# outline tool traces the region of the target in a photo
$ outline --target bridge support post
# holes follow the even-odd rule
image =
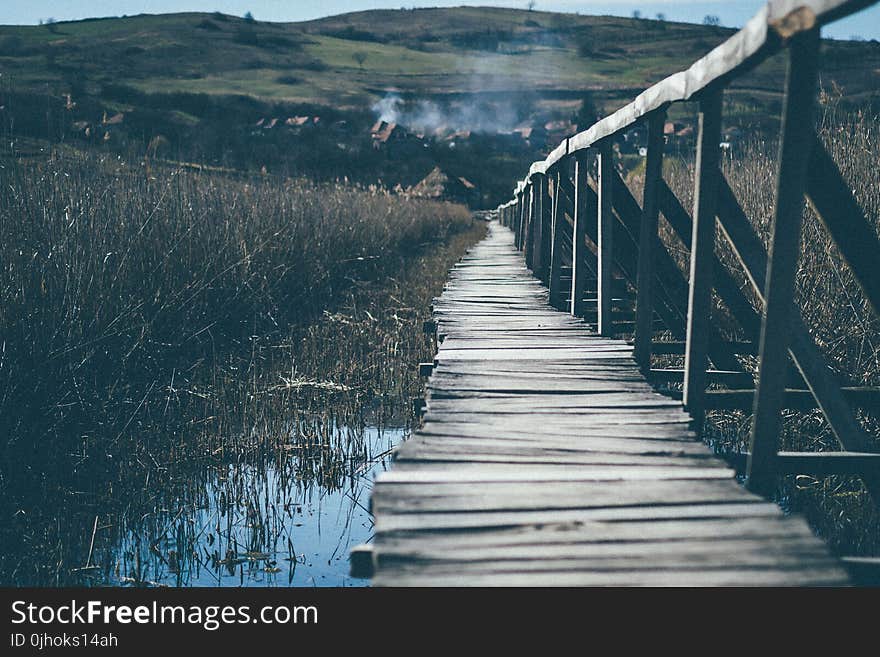
[[[662,177],[663,154],[665,146],[664,130],[666,111],[664,107],[650,115],[648,119],[648,141],[646,167],[641,219],[639,233],[639,243],[637,277],[637,293],[634,338],[634,357],[643,372],[647,372],[651,365],[654,307],[654,263],[655,253],[660,247],[658,239],[658,192]]]
[[[562,256],[563,212],[561,199],[562,191],[562,177],[567,164],[567,158],[564,158],[554,169],[552,174],[553,194],[551,220],[551,241],[549,275],[549,284],[548,282],[550,304],[556,308],[559,304],[560,284],[562,261]]]
[[[716,205],[720,178],[720,147],[723,92],[720,87],[707,90],[700,102],[698,144],[696,158],[693,223],[691,247],[688,314],[687,321],[683,403],[693,418],[697,430],[701,431],[704,417],[703,401],[707,384],[708,348],[711,309],[712,271],[714,251]]]
[[[524,248],[526,265],[529,269],[533,269],[534,245],[535,219],[537,211],[537,207],[538,201],[534,181],[530,180],[526,188],[527,205],[526,216],[526,224],[524,232]]]
[[[574,217],[572,241],[572,272],[570,310],[571,316],[580,317],[583,313],[583,300],[587,275],[586,258],[586,246],[587,206],[587,197],[586,193],[588,170],[587,151],[578,151],[575,155],[574,200]]]
[[[537,188],[540,200],[538,222],[541,231],[536,235],[536,251],[539,255],[535,262],[535,274],[545,285],[549,285],[549,266],[551,251],[552,202],[549,191],[551,175],[547,174],[537,174]]]
[[[792,302],[799,251],[807,168],[813,143],[813,111],[815,100],[819,45],[819,30],[814,29],[794,37],[791,43],[783,111],[776,186],[775,212],[771,229],[771,245],[764,288],[764,304],[759,351],[758,381],[754,401],[750,454],[747,467],[747,481],[750,489],[765,494],[771,493],[775,480],[775,461],[779,447],[780,416],[785,396],[785,385],[789,366],[788,353],[791,314],[798,311]]]
[[[613,234],[612,176],[613,170],[612,153],[610,139],[601,141],[598,147],[598,231],[598,334],[604,336],[613,337],[612,312],[613,280]]]
[[[522,251],[523,239],[522,237],[525,223],[524,218],[525,194],[521,189],[516,196],[516,221],[515,242],[517,250]]]

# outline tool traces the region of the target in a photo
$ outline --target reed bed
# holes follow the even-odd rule
[[[802,234],[802,248],[796,280],[796,304],[833,373],[844,386],[880,385],[880,322],[815,212],[806,204]],[[815,478],[803,476],[784,478],[776,497],[785,507],[805,511],[818,532],[827,538],[833,549],[844,554],[877,554],[880,550],[880,516],[858,479],[850,477]],[[875,229],[880,233],[880,143],[880,119],[866,112],[839,110],[840,98],[822,93],[818,132]],[[724,172],[743,209],[767,247],[774,207],[774,190],[778,143],[756,139],[731,152],[723,161]],[[821,451],[840,449],[820,411],[800,412],[785,410],[781,440],[782,450]],[[708,414],[705,433],[721,452],[747,451],[752,415],[744,412],[715,412]],[[685,207],[692,208],[693,160],[673,157],[666,161],[664,176]],[[731,250],[719,234],[715,252],[756,306],[761,308]],[[661,222],[661,238],[684,273],[688,268],[688,253],[669,227]],[[730,339],[744,339],[723,304],[716,298],[712,315]],[[880,427],[875,416],[859,415],[869,433],[880,441]],[[635,175],[632,180],[634,192],[641,189],[641,182]],[[744,364],[754,370],[755,358],[744,358]]]
[[[0,451],[0,513],[11,521],[0,524],[0,582],[54,584],[76,582],[71,573],[93,546],[93,527],[112,525],[112,512],[142,512],[182,481],[194,461],[228,463],[287,454],[305,455],[296,476],[304,481],[337,482],[358,462],[357,426],[409,418],[408,398],[419,390],[414,365],[433,351],[420,326],[451,265],[482,232],[464,207],[399,198],[379,189],[267,177],[245,178],[173,168],[148,169],[111,156],[63,151],[44,160],[0,160]]]

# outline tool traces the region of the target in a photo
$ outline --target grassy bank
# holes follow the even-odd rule
[[[880,319],[869,306],[856,281],[815,213],[807,206],[802,234],[802,249],[796,278],[796,304],[834,375],[844,386],[876,386],[880,381]],[[783,506],[805,510],[815,528],[842,554],[876,554],[880,548],[880,516],[858,479],[850,477],[815,478],[803,475],[784,478],[776,495]],[[836,101],[824,95],[820,134],[874,228],[880,233],[880,176],[876,164],[880,155],[880,122],[871,114],[840,111]],[[724,172],[738,199],[766,247],[773,213],[777,144],[755,141],[724,159]],[[783,450],[822,451],[840,449],[820,410],[801,412],[785,409],[781,445]],[[714,412],[707,419],[707,433],[722,451],[747,451],[752,415],[742,412]],[[675,158],[668,162],[664,174],[685,207],[692,208],[693,162]],[[715,251],[748,295],[751,288],[729,248],[720,238]],[[729,318],[727,310],[716,297],[713,315],[732,339],[748,339]],[[663,239],[683,270],[687,272],[687,253],[670,230],[663,230]],[[860,419],[880,449],[880,427],[877,416],[860,412]],[[755,358],[746,359],[744,364],[754,369]],[[752,294],[753,306],[760,307]]]
[[[214,174],[164,169],[148,174],[117,159],[71,154],[38,163],[3,162],[0,171],[0,346],[1,511],[4,516],[0,570],[4,582],[57,583],[70,581],[70,569],[89,546],[90,519],[125,505],[137,509],[159,482],[167,490],[194,459],[233,460],[312,440],[329,424],[326,395],[340,397],[331,413],[361,417],[366,407],[381,415],[401,414],[402,401],[419,386],[412,367],[432,349],[420,331],[432,296],[440,290],[446,269],[480,233],[465,209],[456,206],[415,202],[371,190],[269,178],[238,180]]]

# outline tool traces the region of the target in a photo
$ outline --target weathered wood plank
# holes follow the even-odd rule
[[[656,252],[661,248],[658,235],[658,220],[659,216],[658,189],[662,178],[663,154],[665,147],[664,127],[666,116],[665,110],[658,110],[648,118],[648,144],[641,220],[639,230],[639,254],[637,276],[637,295],[634,340],[634,358],[643,371],[650,369],[654,311],[654,260]]]
[[[704,412],[702,401],[707,385],[706,371],[708,367],[708,342],[711,310],[712,264],[714,260],[715,218],[719,179],[721,175],[719,162],[723,97],[720,89],[715,89],[700,101],[699,132],[694,189],[694,203],[689,280],[689,292],[683,400],[698,427],[702,426]]]
[[[781,412],[785,397],[785,384],[789,364],[788,347],[795,277],[800,249],[805,183],[813,130],[813,109],[817,78],[819,47],[818,28],[796,36],[791,45],[782,119],[782,127],[774,206],[775,210],[771,230],[771,249],[764,289],[764,307],[759,353],[758,381],[754,399],[754,406],[747,471],[748,487],[768,495],[776,484],[774,468],[781,424]]]
[[[698,441],[680,404],[654,391],[639,370],[625,341],[590,334],[586,323],[549,307],[547,292],[538,287],[515,250],[515,235],[493,223],[488,236],[452,274],[442,296],[434,303],[440,346],[427,387],[424,425],[395,450],[393,467],[375,481],[371,503],[376,519],[374,555],[376,585],[522,584],[601,584],[846,583],[846,575],[799,518],[790,518],[737,483],[732,469]]]
[[[599,144],[598,155],[597,207],[598,285],[598,333],[603,336],[613,336],[613,325],[611,300],[613,295],[611,284],[614,267],[613,234],[614,218],[612,212],[612,172],[613,166],[611,144],[609,140]]]
[[[574,196],[572,251],[572,276],[570,302],[570,314],[576,317],[580,316],[583,308],[582,301],[584,294],[588,268],[586,259],[588,251],[586,247],[586,222],[588,221],[589,209],[586,192],[588,175],[587,170],[588,164],[585,152],[580,152],[575,159]],[[560,178],[560,196],[565,188],[565,180]]]

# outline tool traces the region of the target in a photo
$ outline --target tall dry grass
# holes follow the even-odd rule
[[[795,300],[811,333],[823,353],[832,373],[843,385],[878,385],[880,381],[880,318],[871,309],[860,288],[816,213],[805,203],[801,253],[797,270]],[[823,479],[801,476],[783,481],[777,495],[785,505],[805,509],[818,531],[827,537],[834,548],[845,553],[876,553],[880,548],[880,519],[867,493],[855,478],[832,477]],[[838,97],[822,94],[818,127],[821,137],[876,232],[880,231],[880,119],[867,113],[840,110]],[[752,140],[724,158],[723,172],[761,239],[767,247],[773,213],[778,144],[774,141]],[[840,449],[820,411],[805,413],[785,410],[781,442],[783,449],[820,451]],[[706,432],[723,451],[747,450],[751,416],[746,412],[714,413],[708,416]],[[666,162],[664,177],[686,208],[692,207],[693,161],[675,157]],[[715,252],[757,307],[761,308],[727,243],[719,235]],[[687,272],[687,253],[667,225],[661,236],[683,270]],[[741,339],[721,302],[716,297],[713,315],[731,339]],[[877,417],[859,413],[865,427],[880,442]],[[755,368],[755,358],[744,359],[747,367]],[[639,181],[633,180],[634,188],[641,189]]]
[[[161,383],[170,362],[182,371],[226,343],[247,341],[262,326],[313,319],[358,281],[384,275],[391,256],[442,238],[454,226],[468,220],[459,209],[442,205],[428,206],[375,191],[351,189],[340,185],[317,186],[301,181],[238,181],[171,169],[150,178],[119,161],[87,156],[70,156],[31,166],[9,161],[0,170],[0,286],[3,302],[0,312],[0,418],[4,436],[33,435],[35,426],[48,434],[74,416],[100,411],[111,393],[135,394],[138,381]]]
[[[412,368],[430,347],[418,329],[449,265],[479,233],[465,207],[394,197],[375,189],[269,178],[239,179],[214,173],[161,169],[149,174],[114,157],[69,152],[44,161],[0,161],[0,435],[0,514],[13,520],[0,528],[0,573],[5,583],[68,583],[70,562],[82,556],[82,523],[125,504],[133,508],[186,469],[182,464],[190,459],[235,459],[299,442],[310,456],[303,478],[337,481],[357,456],[348,445],[328,444],[334,425],[362,422],[364,409],[378,399],[379,415],[399,412],[403,398],[419,384]],[[340,404],[326,405],[327,396],[345,397]]]

